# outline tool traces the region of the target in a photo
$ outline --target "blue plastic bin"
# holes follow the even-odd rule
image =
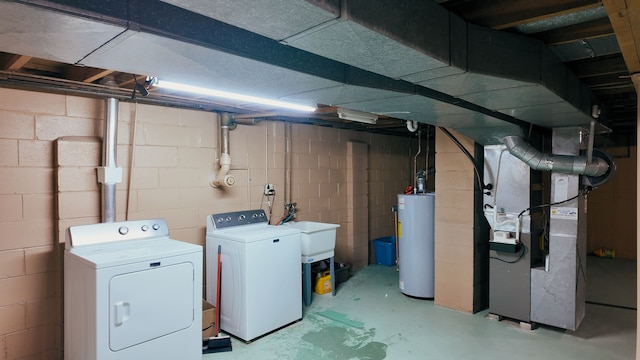
[[[380,265],[391,266],[396,266],[396,248],[395,244],[396,240],[395,236],[388,236],[386,237],[380,238],[373,240],[375,253],[376,263]]]

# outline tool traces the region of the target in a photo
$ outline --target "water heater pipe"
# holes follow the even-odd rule
[[[102,162],[103,166],[97,169],[98,182],[102,184],[101,210],[102,222],[115,222],[116,214],[116,184],[122,182],[122,169],[116,166],[117,131],[118,113],[118,100],[114,98],[108,98],[106,102],[106,114],[103,133],[103,157]]]
[[[231,175],[228,174],[231,164],[231,158],[229,152],[229,133],[231,124],[233,120],[231,113],[222,113],[220,116],[220,133],[221,131],[220,143],[221,153],[219,161],[220,167],[216,177],[211,183],[211,186],[216,187],[223,187],[221,186],[232,187],[235,183],[235,178]]]
[[[545,171],[552,171],[556,172],[597,177],[605,174],[609,169],[609,164],[604,159],[597,157],[592,158],[590,162],[586,156],[576,156],[562,155],[544,154],[530,145],[522,138],[518,136],[505,136],[503,140],[509,152],[515,157],[522,161],[534,170]]]

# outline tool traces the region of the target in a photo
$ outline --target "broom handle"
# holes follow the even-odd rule
[[[215,336],[218,337],[220,328],[219,326],[220,320],[220,314],[221,292],[221,245],[218,245],[217,266],[217,283],[216,296],[215,319]]]

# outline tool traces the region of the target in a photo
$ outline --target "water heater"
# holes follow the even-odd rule
[[[398,194],[398,241],[399,289],[406,295],[423,298],[434,298],[434,225],[435,193],[421,193],[411,195]]]

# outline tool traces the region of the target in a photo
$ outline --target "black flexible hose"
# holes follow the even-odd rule
[[[474,170],[478,184],[483,190],[491,190],[493,185],[489,184],[485,185],[480,174],[480,169],[475,159],[468,151],[459,141],[458,139],[445,128],[439,126],[439,129],[445,133],[458,147],[466,156],[472,164],[474,168]]]

